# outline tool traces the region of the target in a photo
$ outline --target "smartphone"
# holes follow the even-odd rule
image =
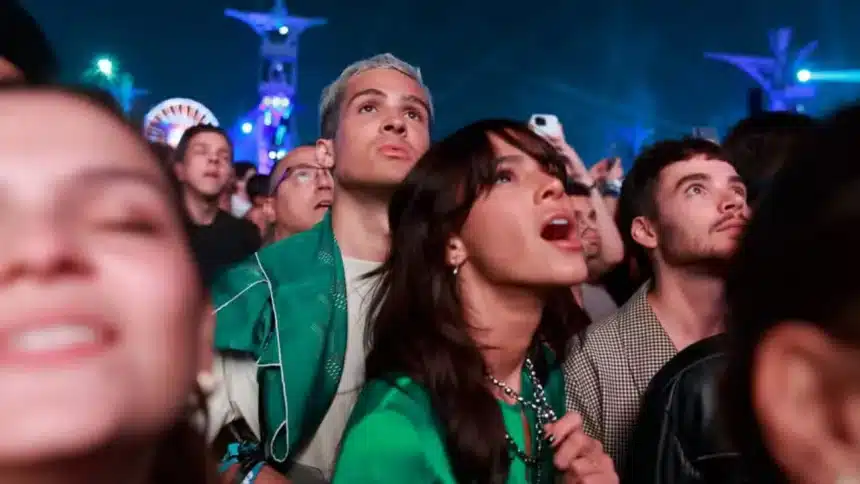
[[[531,129],[538,134],[547,137],[559,138],[563,136],[562,128],[557,116],[550,114],[533,114],[529,120],[528,124]]]

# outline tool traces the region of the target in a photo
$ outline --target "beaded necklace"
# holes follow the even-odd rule
[[[535,411],[536,416],[534,428],[535,434],[537,436],[534,454],[529,455],[519,447],[507,431],[505,437],[508,446],[512,453],[525,463],[527,467],[533,469],[533,482],[537,484],[541,483],[541,460],[545,436],[544,425],[557,420],[557,416],[547,400],[544,389],[537,377],[535,369],[530,359],[526,357],[524,364],[527,376],[533,388],[534,400],[528,400],[514,390],[508,385],[487,373],[488,380],[502,391],[506,396],[515,400],[525,410],[530,408]]]

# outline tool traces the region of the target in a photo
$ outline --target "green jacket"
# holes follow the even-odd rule
[[[270,245],[220,275],[211,287],[211,295],[216,314],[215,346],[218,351],[253,355],[257,362],[260,391],[260,415],[262,440],[267,457],[277,462],[285,462],[313,436],[329,407],[336,392],[343,368],[348,323],[345,279],[342,257],[334,237],[330,215],[326,215],[322,221],[311,229]]]
[[[426,390],[408,376],[393,375],[389,378],[370,380],[364,386],[352,414],[341,444],[341,448],[332,480],[333,484],[392,484],[399,483],[426,484],[457,484],[447,452],[445,432],[434,410]],[[507,431],[521,449],[527,448],[522,406],[499,401],[500,411]],[[559,416],[564,415],[564,386],[562,372],[557,366],[553,366],[546,383],[545,390],[548,401]],[[525,484],[535,482],[532,473],[520,459],[512,458],[507,484]],[[556,477],[552,461],[554,453],[547,447],[543,455],[540,484],[552,484]],[[528,398],[533,398],[533,387],[523,371],[523,394]],[[532,410],[526,410],[525,414],[529,427],[533,428],[536,418]],[[534,449],[537,444],[533,431],[528,447]]]

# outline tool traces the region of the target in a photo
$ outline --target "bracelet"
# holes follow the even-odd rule
[[[600,186],[600,192],[602,196],[619,197],[620,195],[622,186],[622,182],[619,180],[607,180],[602,182]]]
[[[237,484],[249,484],[253,483],[266,461],[258,442],[242,442],[240,443],[230,443],[227,447],[227,451],[219,467],[219,473],[223,474],[233,466],[239,463],[239,469],[233,481]]]
[[[242,484],[253,484],[258,476],[261,470],[265,463],[266,462],[258,462],[245,476],[241,483]]]

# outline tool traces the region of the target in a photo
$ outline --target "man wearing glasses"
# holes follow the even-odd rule
[[[270,195],[264,206],[266,216],[273,224],[272,236],[265,242],[270,243],[309,229],[319,222],[331,205],[333,197],[333,181],[331,173],[332,166],[325,166],[326,161],[317,162],[314,145],[304,145],[294,149],[278,162],[271,173]]]

